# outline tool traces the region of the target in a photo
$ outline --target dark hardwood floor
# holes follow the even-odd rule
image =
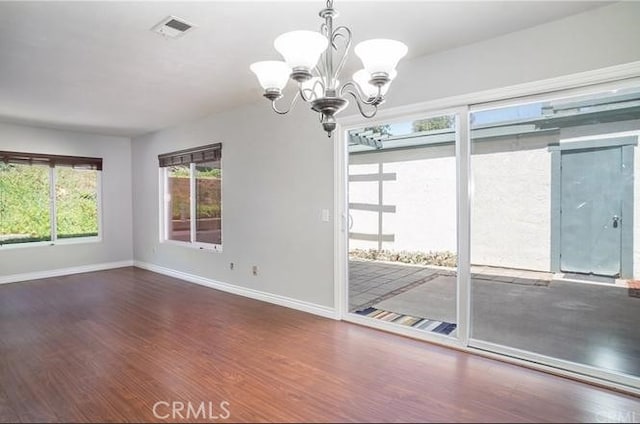
[[[152,412],[157,401],[213,405],[216,416],[221,402],[229,401],[230,421],[406,421],[603,422],[640,419],[640,399],[477,356],[212,290],[133,267],[0,286],[0,421],[159,421]],[[155,410],[165,417],[171,410],[166,403]]]

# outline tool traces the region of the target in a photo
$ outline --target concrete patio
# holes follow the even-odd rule
[[[621,281],[599,282],[566,278],[554,274],[483,267],[473,267],[472,272],[472,338],[483,341],[640,377],[640,328],[638,324],[640,301],[637,291],[624,285]],[[350,288],[349,303],[351,313],[371,307],[398,314],[451,323],[456,323],[456,286],[455,271],[451,269],[382,262],[351,260],[350,265]]]

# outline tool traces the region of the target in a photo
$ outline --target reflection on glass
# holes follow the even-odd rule
[[[187,165],[171,166],[167,170],[167,188],[169,195],[168,210],[171,217],[168,228],[168,239],[178,241],[191,241],[190,230],[190,167]]]
[[[56,206],[57,238],[66,238],[90,237],[98,235],[98,203],[97,180],[99,171],[84,169],[76,169],[68,167],[56,167]]]
[[[455,128],[455,116],[447,115],[431,118],[364,128],[349,132],[349,311],[360,315],[437,334],[456,336],[456,277],[457,255]]]
[[[199,242],[217,244],[221,244],[221,171],[219,162],[196,163],[196,166],[196,241]]]
[[[49,166],[33,166],[0,162],[0,244],[6,244],[39,241],[51,241],[50,203],[49,182]]]
[[[633,184],[640,164],[637,143],[640,132],[640,90],[633,89],[523,104],[478,112],[471,115],[473,195],[471,237],[472,285],[472,339],[634,376],[640,376],[640,328],[638,324],[640,251],[633,248],[640,242],[636,216],[639,195]]]

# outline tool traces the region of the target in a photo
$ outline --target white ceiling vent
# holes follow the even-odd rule
[[[153,27],[151,30],[166,37],[173,38],[178,38],[194,28],[194,25],[189,23],[182,19],[174,16],[169,16]]]

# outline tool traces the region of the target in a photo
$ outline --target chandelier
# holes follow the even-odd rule
[[[333,0],[328,0],[325,8],[318,13],[324,20],[319,32],[303,30],[284,33],[275,39],[274,47],[283,57],[285,61],[263,61],[254,63],[249,67],[256,75],[264,91],[264,97],[271,101],[272,109],[277,113],[282,115],[287,113],[292,109],[299,98],[310,104],[312,110],[318,112],[324,129],[330,137],[336,126],[335,115],[347,107],[348,101],[345,97],[350,94],[354,99],[362,116],[372,118],[376,113],[386,94],[390,84],[397,74],[395,69],[400,59],[406,55],[408,49],[406,45],[398,41],[386,39],[373,39],[361,42],[355,46],[354,52],[361,59],[364,68],[353,74],[352,79],[340,85],[339,77],[345,65],[352,42],[352,31],[346,26],[334,27],[334,20],[339,14],[333,7]],[[283,97],[282,91],[290,78],[298,84],[298,90],[287,108],[283,110],[278,108],[277,101]]]

